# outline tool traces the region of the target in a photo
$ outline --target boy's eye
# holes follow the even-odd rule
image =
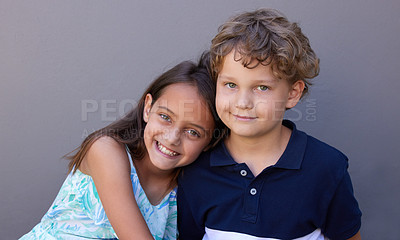
[[[190,136],[199,137],[200,137],[200,135],[196,130],[190,129],[186,131]]]
[[[171,120],[169,116],[165,114],[160,114],[160,116],[163,120],[168,121],[170,122]]]
[[[230,83],[232,82],[224,84],[229,88],[235,88],[236,86],[236,84],[234,83]]]
[[[256,88],[261,91],[265,91],[268,90],[268,87],[263,85],[261,85]]]

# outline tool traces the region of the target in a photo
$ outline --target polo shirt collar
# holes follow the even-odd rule
[[[307,135],[303,132],[297,130],[296,125],[292,122],[288,120],[283,120],[283,125],[287,127],[292,130],[291,136],[287,146],[284,152],[278,161],[273,167],[275,168],[292,169],[300,169],[304,156],[307,143]],[[210,166],[213,167],[235,165],[237,164],[229,153],[223,141],[221,141],[214,149],[210,154]]]
[[[273,167],[279,168],[292,169],[300,169],[304,156],[307,144],[307,135],[303,132],[297,130],[296,125],[292,122],[288,120],[284,120],[282,124],[292,130],[291,136],[289,140],[288,144],[284,152],[278,161]]]
[[[210,154],[210,164],[212,167],[215,166],[225,166],[234,165],[238,164],[238,163],[234,161],[234,160],[227,149],[225,144],[223,140],[220,141],[220,142]]]

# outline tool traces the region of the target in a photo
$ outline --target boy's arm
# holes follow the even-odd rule
[[[355,233],[357,234],[347,240],[361,240],[361,236],[359,231],[358,233]]]
[[[93,178],[94,183],[107,216],[119,239],[125,240],[144,239],[149,240],[153,238],[150,232],[137,204],[133,193],[132,184],[130,178],[130,163],[124,146],[118,143],[112,137],[102,137],[96,140],[90,148],[82,163],[82,169]]]
[[[349,173],[348,173],[346,168],[345,172],[335,192],[335,194],[330,204],[327,216],[327,224],[323,232],[328,238],[335,239],[355,239],[357,240],[361,239],[359,231],[361,226],[361,212],[358,205],[357,201],[354,196],[353,189]]]
[[[185,196],[184,189],[180,184],[178,187],[177,201],[178,213],[178,224],[179,240],[201,240],[205,233],[205,229],[197,224],[192,213],[190,204]]]

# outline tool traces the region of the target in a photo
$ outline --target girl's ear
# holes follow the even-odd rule
[[[299,101],[303,93],[305,86],[305,84],[303,80],[299,80],[297,81],[291,85],[291,87],[289,91],[288,100],[286,104],[286,109],[289,109],[294,107]]]
[[[152,105],[152,101],[153,101],[152,97],[150,93],[148,93],[145,98],[145,102],[143,112],[143,120],[147,123],[149,119],[149,115]]]

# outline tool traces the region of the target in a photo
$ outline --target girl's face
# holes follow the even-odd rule
[[[164,91],[157,101],[152,104],[152,96],[148,93],[145,100],[144,115],[144,121],[147,123],[144,132],[144,140],[147,150],[149,158],[153,166],[160,170],[172,170],[177,167],[181,167],[192,163],[198,156],[208,145],[212,137],[212,132],[214,128],[214,119],[203,98],[198,95],[196,87],[183,83],[178,83],[166,87]]]

